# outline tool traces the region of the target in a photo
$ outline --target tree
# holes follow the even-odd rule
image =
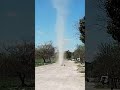
[[[83,63],[84,63],[85,57],[85,49],[84,45],[77,45],[77,47],[74,52],[74,57],[76,58],[80,58],[80,62]]]
[[[84,44],[85,42],[85,17],[82,18],[84,19],[80,19],[79,24],[79,31],[81,34],[80,35],[80,39]]]
[[[25,81],[25,79],[31,79],[31,76],[34,80],[34,74],[33,76],[35,66],[34,65],[34,44],[32,42],[26,41],[22,41],[24,42],[17,42],[12,45],[8,46],[3,45],[5,46],[3,46],[4,52],[2,52],[1,58],[2,56],[2,61],[1,59],[2,64],[0,65],[1,69],[0,70],[2,74],[3,72],[3,75],[9,76],[13,76],[11,77],[15,76],[19,77],[19,79],[21,82],[21,86],[26,86]]]
[[[102,44],[98,47],[99,51],[96,55],[93,62],[92,61],[93,69],[93,75],[96,76],[107,75],[108,73],[109,76],[114,72],[115,77],[119,77],[120,71],[120,64],[119,66],[120,62],[120,50],[119,52],[120,48],[120,47],[116,45],[112,44],[104,43],[106,44]]]
[[[65,55],[68,60],[71,59],[72,55],[72,51],[71,53],[68,49],[68,51],[65,51]]]
[[[102,18],[100,18],[100,21],[104,21],[107,22],[107,27],[105,26],[106,25],[100,25],[98,26],[103,26],[101,27],[106,29],[107,28],[107,29],[107,33],[111,35],[113,39],[117,41],[119,44],[120,40],[120,36],[119,38],[120,34],[120,12],[119,14],[120,10],[120,5],[119,7],[120,1],[118,0],[97,0],[98,3],[99,1],[99,6],[98,4],[100,10],[101,9],[105,14],[106,12],[107,17],[103,18],[103,17],[100,16],[102,15],[98,16]]]
[[[44,44],[39,46],[36,50],[36,55],[43,59],[44,61],[44,63],[46,63],[46,59],[49,59],[50,63],[51,61],[51,57],[54,56],[55,52],[55,48],[53,47],[52,42],[48,42],[50,43],[46,43]]]
[[[120,10],[120,6],[119,3],[120,5],[120,0],[106,0],[105,5],[104,3],[107,14],[108,18],[109,16],[108,22],[107,31],[110,35],[111,33],[111,35],[113,38],[115,40],[119,42],[120,42],[120,36],[119,38],[120,34],[120,12],[119,14]]]

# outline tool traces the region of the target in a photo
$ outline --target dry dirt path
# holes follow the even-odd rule
[[[84,73],[79,73],[77,70],[77,64],[74,63],[74,61],[65,61],[64,64],[65,62],[65,66],[60,66],[60,65],[56,63],[48,65],[36,67],[35,70],[36,68],[35,73],[35,90],[85,90],[85,82]]]

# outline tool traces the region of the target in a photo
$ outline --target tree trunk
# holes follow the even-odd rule
[[[51,62],[51,58],[49,56],[50,64]]]
[[[23,73],[18,73],[19,78],[21,82],[21,86],[23,87],[26,86],[25,81],[25,74]]]
[[[44,57],[42,57],[44,61],[45,64],[46,62],[46,61]]]

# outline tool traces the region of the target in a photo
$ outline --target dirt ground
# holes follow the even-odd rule
[[[110,88],[108,89],[100,89],[94,88],[95,84],[93,83],[86,82],[85,85],[85,87],[86,85],[85,90],[112,90]],[[112,89],[115,90],[120,90],[120,89]]]
[[[77,71],[78,67],[77,69],[77,64],[74,63],[74,61],[65,61],[64,64],[65,62],[65,66],[60,66],[60,65],[56,63],[48,65],[36,67],[35,70],[35,90],[85,90],[85,73],[80,73]]]

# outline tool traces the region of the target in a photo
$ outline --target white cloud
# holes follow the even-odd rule
[[[45,32],[38,30],[36,31],[35,32],[35,36],[44,35],[45,33]]]

